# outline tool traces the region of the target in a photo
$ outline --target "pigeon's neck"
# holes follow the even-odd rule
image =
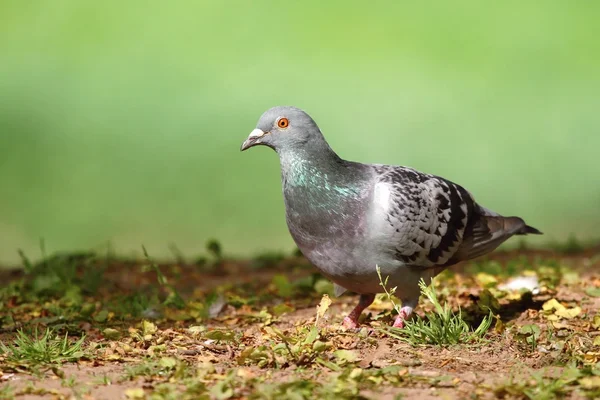
[[[361,164],[343,160],[328,147],[317,151],[286,151],[278,152],[280,157],[283,191],[286,210],[286,218],[291,234],[301,250],[309,257],[328,252],[321,246],[343,235],[354,237],[363,225],[361,220],[354,217],[358,215],[362,215],[368,201],[369,194],[368,169]]]
[[[332,177],[338,176],[338,172],[343,169],[346,162],[339,157],[324,141],[322,146],[304,147],[293,149],[285,149],[278,151],[281,166],[282,178],[284,182],[293,186],[300,186],[309,185],[313,187],[327,186]]]
[[[365,174],[360,164],[347,161],[342,159],[331,149],[327,143],[323,141],[323,145],[316,147],[308,147],[299,149],[278,151],[280,161],[284,193],[304,197],[315,199],[322,196],[333,197],[346,198],[356,196]]]

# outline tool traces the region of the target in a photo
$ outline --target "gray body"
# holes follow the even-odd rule
[[[465,189],[440,177],[420,172],[408,167],[359,163],[344,160],[337,156],[326,142],[314,121],[304,111],[291,107],[276,107],[263,114],[256,130],[266,134],[243,144],[243,150],[256,144],[263,144],[276,149],[280,160],[282,185],[289,231],[302,253],[327,277],[340,287],[362,294],[383,292],[375,266],[380,266],[382,275],[389,278],[388,287],[397,287],[397,295],[410,307],[415,307],[419,297],[418,281],[422,278],[426,281],[450,265],[485,254],[515,234],[540,233],[536,229],[529,227],[519,217],[503,217],[478,205]],[[277,128],[277,122],[281,117],[289,118],[289,126],[284,129]]]

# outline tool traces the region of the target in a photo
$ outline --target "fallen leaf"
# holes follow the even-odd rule
[[[566,308],[555,299],[553,298],[544,303],[541,308],[545,311],[562,310]]]
[[[480,285],[484,288],[496,287],[498,283],[497,278],[493,275],[481,272],[475,276],[475,279],[479,285]]]
[[[316,340],[313,344],[312,350],[316,352],[321,352],[325,351],[329,346],[330,348],[330,344],[319,340]]]
[[[572,327],[569,325],[563,322],[553,321],[552,324],[553,327],[558,330],[565,329],[571,329],[572,331]]]
[[[592,326],[593,328],[598,329],[600,326],[600,314],[596,314],[593,319]]]
[[[317,313],[315,323],[316,326],[318,323],[319,318],[322,318],[325,314],[332,302],[328,295],[324,293],[321,300],[319,305],[317,305]]]
[[[312,327],[304,340],[305,345],[306,344],[311,344],[316,341],[319,336],[319,332],[317,328],[316,327]]]
[[[352,363],[356,361],[357,361],[358,357],[357,353],[355,351],[347,350],[338,350],[334,351],[334,353],[335,358],[336,356],[337,362],[338,364],[343,365],[347,363]]]
[[[234,340],[236,334],[232,331],[214,329],[216,330],[209,331],[204,334],[204,338],[217,341],[224,341],[226,342]]]
[[[283,303],[274,306],[272,310],[273,315],[278,316],[280,316],[286,313],[292,312],[296,309],[292,307],[287,304]]]
[[[143,320],[141,324],[141,328],[143,336],[144,335],[152,335],[156,333],[158,329],[156,325],[153,323],[149,321],[145,320]]]
[[[119,331],[115,329],[111,328],[107,328],[103,330],[102,333],[105,338],[109,340],[115,340],[119,339],[121,335]]]
[[[125,396],[129,399],[144,399],[145,397],[145,393],[143,389],[141,388],[133,388],[129,389],[125,389]]]
[[[559,318],[570,319],[574,318],[581,313],[582,309],[578,306],[568,309],[554,298],[547,301],[541,306],[544,311],[547,319],[551,321],[557,321]]]
[[[578,306],[576,306],[576,307],[568,309],[560,310],[558,310],[554,313],[561,318],[570,319],[574,318],[581,313],[582,309]]]
[[[172,357],[164,357],[159,360],[159,364],[161,367],[170,369],[174,368],[177,364],[177,359],[176,359]]]
[[[106,322],[109,314],[107,310],[101,310],[101,311],[97,313],[94,317],[94,320],[97,322]]]
[[[206,327],[204,326],[190,326],[187,330],[192,336],[196,336],[206,331]]]
[[[579,380],[579,384],[585,389],[595,389],[600,387],[600,376],[588,376],[590,377],[585,377]]]

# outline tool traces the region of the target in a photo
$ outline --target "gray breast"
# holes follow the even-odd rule
[[[319,171],[306,169],[296,169],[283,177],[284,198],[286,207],[286,219],[291,235],[304,255],[327,275],[335,275],[352,273],[352,269],[363,260],[358,248],[365,236],[365,224],[366,212],[372,197],[372,189],[366,185],[347,184],[343,181],[332,181],[329,176]]]

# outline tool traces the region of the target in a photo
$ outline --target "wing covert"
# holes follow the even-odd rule
[[[390,233],[388,245],[398,259],[409,265],[427,267],[444,265],[453,257],[462,242],[467,225],[475,203],[470,194],[460,186],[437,176],[421,173],[411,168],[386,166],[376,166],[379,177],[375,192],[388,192],[388,196],[380,196],[378,201],[388,200],[388,204],[384,214],[385,224],[382,229]]]

